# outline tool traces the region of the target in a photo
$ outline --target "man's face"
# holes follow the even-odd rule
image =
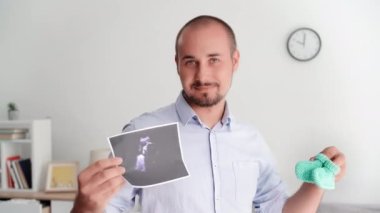
[[[184,30],[178,42],[178,50],[176,58],[177,69],[181,80],[182,86],[189,104],[193,106],[209,107],[217,104],[224,99],[231,85],[233,73],[237,69],[239,60],[239,54],[237,50],[231,53],[231,44],[227,33],[223,27],[219,24],[211,23],[204,26],[189,27]]]

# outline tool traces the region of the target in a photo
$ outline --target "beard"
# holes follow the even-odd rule
[[[218,104],[220,101],[224,99],[224,96],[217,92],[213,98],[209,93],[205,92],[206,93],[201,93],[201,97],[198,97],[194,95],[188,94],[183,90],[182,92],[183,96],[191,106],[191,104],[201,107],[211,107]],[[198,82],[195,82],[192,86],[192,88],[200,86],[202,86],[202,83]],[[219,87],[219,85],[217,83],[215,86]]]

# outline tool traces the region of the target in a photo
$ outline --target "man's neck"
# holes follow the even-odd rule
[[[225,106],[225,100],[221,100],[219,103],[213,106],[207,107],[202,107],[194,105],[190,105],[196,114],[197,114],[201,121],[211,129],[212,128],[219,122],[220,122],[224,114]]]

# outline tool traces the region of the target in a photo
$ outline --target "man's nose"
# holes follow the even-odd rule
[[[210,73],[210,68],[207,63],[199,63],[198,68],[196,74],[196,79],[202,82],[206,82],[205,81]]]

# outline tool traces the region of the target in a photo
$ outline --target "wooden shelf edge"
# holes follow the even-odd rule
[[[40,192],[12,191],[0,191],[0,198],[9,199],[17,198],[22,199],[27,199],[46,200],[56,200],[67,201],[71,201],[75,200],[76,192]]]

